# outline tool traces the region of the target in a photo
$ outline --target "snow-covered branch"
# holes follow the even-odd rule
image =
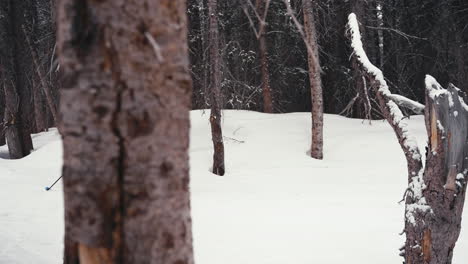
[[[387,96],[398,105],[401,107],[408,109],[412,111],[417,114],[423,114],[424,112],[425,106],[422,104],[416,101],[410,99],[404,96],[403,96],[396,94],[391,94]]]
[[[373,86],[376,91],[377,98],[381,109],[385,117],[394,130],[400,144],[405,154],[408,164],[408,170],[411,175],[417,175],[422,168],[421,155],[415,139],[410,136],[407,130],[403,115],[397,104],[393,101],[392,96],[387,83],[381,70],[371,63],[363,47],[358,22],[355,14],[351,13],[348,18],[348,35],[351,41],[351,46],[353,49],[353,54],[360,65],[363,71],[374,84]]]

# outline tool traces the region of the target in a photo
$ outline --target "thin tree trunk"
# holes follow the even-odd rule
[[[313,12],[311,0],[303,0],[304,24],[307,43],[312,48],[308,50],[309,79],[311,88],[312,114],[312,137],[311,156],[316,159],[323,159],[323,101],[321,77],[321,69],[319,59],[317,36],[315,25],[315,20]]]
[[[203,85],[202,89],[203,89],[203,100],[204,105],[203,108],[209,107],[209,99],[210,101],[209,94],[210,96],[209,87],[209,74],[210,68],[208,62],[207,50],[206,50],[209,43],[206,39],[207,38],[206,33],[207,29],[206,10],[204,3],[205,0],[198,0],[199,9],[200,15],[200,30],[201,46],[202,68],[202,80],[201,84]]]
[[[209,0],[208,4],[210,36],[210,60],[211,68],[210,89],[211,87],[210,96],[211,112],[210,119],[212,138],[214,148],[212,172],[217,175],[223,176],[225,172],[224,151],[224,147],[221,124],[221,116],[220,103],[221,95],[220,91],[221,81],[220,63],[219,44],[218,23],[217,0]]]
[[[3,125],[3,118],[5,114],[5,96],[4,89],[0,87],[0,146],[2,146],[6,144],[5,135],[5,129]],[[0,72],[0,83],[2,82],[1,73],[1,69]],[[0,24],[2,23],[0,18]],[[0,10],[0,15],[2,14]],[[2,28],[0,25],[0,29]],[[1,59],[0,62],[1,64]]]
[[[257,13],[261,18],[260,25],[258,35],[259,46],[261,69],[262,83],[263,103],[264,113],[272,113],[274,109],[273,108],[273,103],[272,99],[270,82],[268,62],[268,56],[266,38],[266,18],[268,11],[268,7],[265,0],[256,0],[256,7]]]
[[[383,32],[384,22],[383,18],[384,14],[383,12],[384,8],[383,9],[384,2],[380,0],[377,3],[376,8],[377,12],[376,12],[378,28],[377,32],[378,34],[379,57],[379,66],[382,71],[384,71],[384,34]]]
[[[63,137],[64,153],[63,177],[65,213],[65,243],[64,260],[66,264],[129,263],[179,264],[193,264],[192,236],[190,210],[188,151],[189,141],[191,85],[188,62],[186,4],[184,0],[156,1],[145,0],[131,1],[90,1],[58,0],[57,4],[58,32],[58,51],[62,74],[60,131]]]
[[[43,100],[41,91],[39,88],[36,80],[34,80],[33,83],[33,94],[34,110],[35,124],[35,128],[34,132],[37,133],[44,131],[47,127],[46,122],[46,118],[47,118]]]

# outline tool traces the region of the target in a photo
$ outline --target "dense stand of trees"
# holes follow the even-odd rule
[[[324,110],[328,113],[341,113],[351,117],[368,118],[381,118],[382,115],[369,84],[364,81],[353,59],[350,59],[351,51],[346,42],[345,33],[348,13],[355,12],[361,22],[360,28],[365,42],[365,48],[371,61],[382,69],[388,79],[391,90],[417,101],[424,102],[424,75],[431,74],[445,86],[450,82],[457,83],[462,90],[468,91],[467,63],[462,59],[468,55],[468,34],[466,26],[468,22],[468,2],[457,0],[440,1],[430,0],[411,2],[406,1],[356,0],[349,1],[328,0],[318,1],[315,9],[323,86]],[[220,39],[220,48],[223,77],[221,82],[222,106],[226,109],[244,109],[264,111],[263,87],[265,83],[262,65],[268,65],[273,112],[310,111],[311,107],[307,60],[307,51],[299,32],[288,14],[283,0],[270,1],[263,33],[266,45],[267,63],[262,58],[261,48],[255,30],[259,33],[263,12],[258,13],[260,20],[249,2],[255,7],[256,1],[243,0],[219,1]],[[206,0],[189,0],[190,36],[190,51],[194,84],[193,105],[194,109],[207,108],[206,91],[206,62],[203,57],[207,48],[201,44],[207,36],[207,27],[199,18],[206,16],[207,10]],[[299,21],[303,25],[302,6],[301,0],[289,0]]]
[[[0,5],[0,113],[2,119],[0,130],[0,146],[7,142],[11,158],[20,158],[29,154],[33,148],[30,134],[43,131],[54,126],[57,119],[56,108],[58,103],[56,70],[57,66],[54,60],[55,32],[55,23],[53,19],[52,4],[49,0],[27,0],[23,1],[1,0]]]

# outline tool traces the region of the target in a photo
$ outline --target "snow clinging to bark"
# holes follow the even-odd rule
[[[415,213],[420,212],[428,212],[426,211],[432,212],[431,207],[427,203],[426,199],[423,196],[423,191],[426,187],[423,178],[424,168],[420,168],[422,169],[412,178],[408,188],[408,196],[412,197],[415,202],[410,204],[406,204],[406,210],[405,214],[407,221],[411,223],[412,225],[416,225],[416,220]]]
[[[434,100],[437,97],[445,94],[448,93],[447,90],[443,89],[441,85],[439,84],[435,78],[430,75],[426,75],[425,80],[425,85],[428,92],[429,97]],[[451,98],[452,100],[450,107],[452,107],[453,103],[453,98]]]

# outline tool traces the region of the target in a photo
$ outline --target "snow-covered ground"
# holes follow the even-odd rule
[[[214,176],[210,172],[212,153],[208,116],[201,111],[193,111],[190,154],[192,207],[195,255],[197,264],[339,264],[343,263],[368,264],[402,263],[397,251],[405,239],[399,235],[403,228],[404,205],[399,205],[407,183],[405,160],[390,126],[382,121],[364,122],[332,115],[325,115],[325,161],[314,160],[306,155],[310,142],[310,113],[276,114],[265,114],[243,111],[224,111],[223,130],[225,136],[227,173],[225,177]],[[23,160],[7,160],[6,147],[0,148],[0,264],[60,264],[62,259],[63,209],[61,184],[49,192],[43,190],[60,175],[62,150],[60,138],[56,130],[33,136],[37,151]],[[468,263],[468,236],[465,231],[465,225],[455,251],[454,264]],[[425,143],[425,132],[422,116],[409,119],[409,128],[417,137],[421,146]]]

